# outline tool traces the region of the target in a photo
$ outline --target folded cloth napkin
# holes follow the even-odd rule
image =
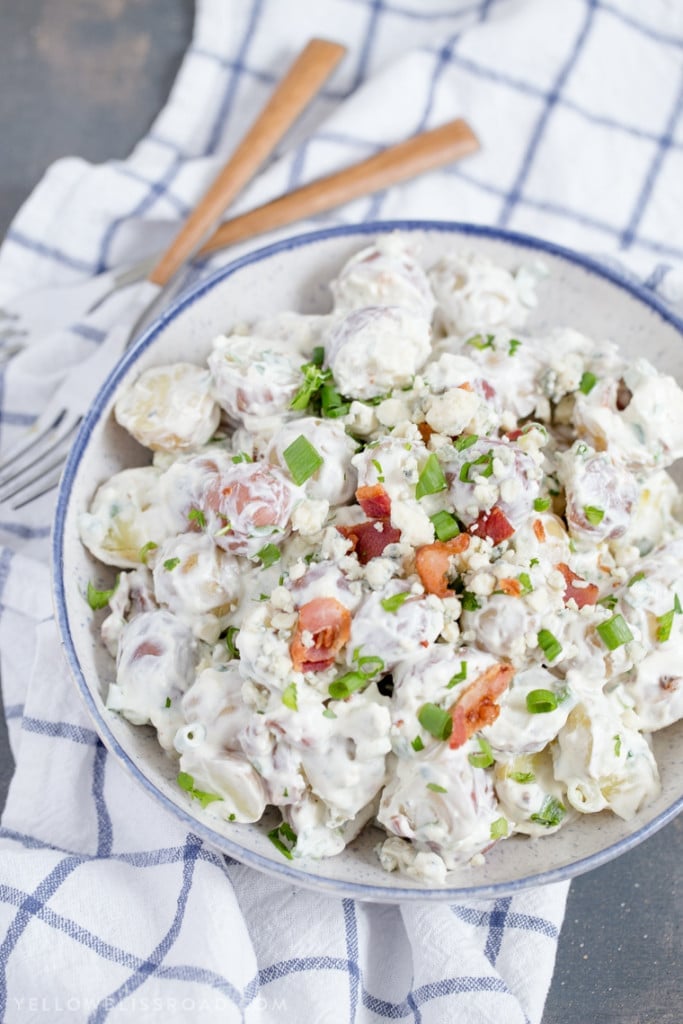
[[[682,11],[664,0],[567,0],[563,5],[534,0],[306,0],[291,5],[272,0],[198,0],[194,35],[166,107],[128,159],[94,167],[77,158],[58,160],[18,214],[0,252],[0,302],[32,286],[69,284],[107,268],[129,262],[166,244],[305,39],[317,34],[348,44],[349,56],[267,170],[244,192],[236,212],[456,116],[466,116],[481,138],[482,152],[460,164],[316,219],[316,225],[396,216],[470,220],[517,229],[599,254],[618,254],[647,284],[674,303],[683,299],[683,245],[677,220],[683,198]],[[51,1020],[110,1021],[336,1022],[540,1022],[568,891],[565,882],[498,900],[449,904],[370,905],[313,894],[255,872],[215,852],[168,815],[128,778],[99,742],[61,659],[51,606],[47,560],[53,494],[16,514],[0,507],[0,643],[3,695],[16,768],[0,833],[0,1019],[8,1023]],[[4,446],[21,434],[66,372],[99,344],[113,323],[126,319],[126,297],[119,296],[68,329],[37,340],[0,372],[0,429]]]

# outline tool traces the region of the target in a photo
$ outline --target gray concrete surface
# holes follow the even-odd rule
[[[0,0],[0,235],[49,162],[62,155],[75,154],[94,160],[125,156],[161,107],[191,32],[192,4],[187,0]],[[542,1024],[683,1024],[683,983],[680,966],[683,908],[682,879],[683,817],[617,861],[573,881],[566,920],[559,943],[558,961]],[[12,769],[4,728],[0,728],[0,796],[3,800]]]

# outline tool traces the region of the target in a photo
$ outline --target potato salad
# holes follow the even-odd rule
[[[413,239],[397,232],[354,254],[331,283],[331,313],[317,316],[287,312],[234,326],[214,340],[207,364],[179,363],[148,368],[118,396],[114,414],[119,424],[152,453],[148,465],[125,469],[100,485],[80,523],[81,540],[98,561],[119,571],[113,589],[101,589],[106,574],[92,580],[87,596],[116,667],[108,684],[107,707],[137,726],[151,727],[177,768],[179,796],[210,820],[257,823],[268,810],[271,842],[284,859],[333,857],[366,828],[375,828],[380,864],[434,886],[512,836],[548,837],[581,815],[609,811],[628,820],[657,795],[660,781],[649,735],[683,716],[683,540],[678,489],[666,469],[683,454],[683,391],[644,358],[626,360],[613,342],[560,326],[539,336],[525,327],[545,273],[538,264],[508,270],[476,252],[456,251],[425,267]]]

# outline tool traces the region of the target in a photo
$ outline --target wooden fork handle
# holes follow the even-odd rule
[[[182,265],[194,252],[220,218],[228,205],[244,187],[319,90],[346,51],[345,47],[327,40],[313,39],[305,47],[278,86],[256,121],[211,185],[170,246],[149,274],[147,279],[160,286],[165,285]]]
[[[346,169],[315,181],[275,200],[223,223],[199,251],[203,255],[304,218],[322,212],[450,163],[476,151],[480,143],[465,120],[458,119],[435,129],[417,135]]]

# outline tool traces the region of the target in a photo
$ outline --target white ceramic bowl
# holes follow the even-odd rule
[[[568,878],[604,863],[633,847],[672,819],[683,808],[683,722],[653,735],[655,752],[662,779],[662,795],[629,823],[607,812],[584,816],[544,840],[516,837],[496,845],[480,868],[464,868],[443,888],[428,888],[413,880],[383,871],[373,850],[383,835],[371,828],[337,857],[320,861],[283,859],[265,835],[279,819],[269,818],[255,825],[219,824],[203,816],[201,808],[176,786],[177,765],[161,751],[152,729],[135,727],[104,707],[103,699],[115,668],[99,639],[95,619],[83,597],[95,564],[78,539],[77,522],[99,484],[124,467],[143,464],[150,458],[114,421],[111,413],[117,391],[149,366],[181,360],[204,361],[214,336],[238,320],[248,320],[285,309],[324,313],[330,306],[328,283],[350,255],[382,233],[399,229],[418,236],[426,265],[457,246],[478,250],[510,268],[541,258],[551,273],[540,287],[541,300],[530,326],[535,329],[566,324],[597,338],[609,337],[634,356],[643,354],[661,370],[683,379],[683,324],[647,291],[614,271],[542,241],[495,230],[451,223],[391,222],[319,231],[263,248],[233,262],[184,295],[130,350],[96,397],[78,435],[66,467],[59,497],[53,543],[56,603],[63,646],[77,684],[104,743],[137,781],[199,836],[244,863],[316,890],[363,899],[394,901],[501,896],[528,886]]]

